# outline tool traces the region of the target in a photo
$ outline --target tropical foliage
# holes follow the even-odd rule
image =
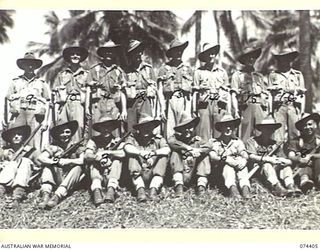
[[[8,32],[8,28],[13,28],[14,24],[13,18],[12,17],[15,12],[16,11],[10,10],[0,10],[0,44],[2,44],[8,42],[9,42]]]

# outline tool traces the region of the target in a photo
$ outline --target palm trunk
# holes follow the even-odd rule
[[[195,58],[200,53],[201,47],[201,28],[202,12],[200,11],[196,11],[196,15],[195,28]]]
[[[306,112],[312,112],[313,97],[312,92],[312,79],[311,56],[311,49],[310,26],[310,14],[308,10],[302,10],[304,11],[299,11],[300,16],[299,17],[299,25],[300,33],[299,37],[300,61],[300,68],[305,80],[305,86],[307,90],[306,95]]]

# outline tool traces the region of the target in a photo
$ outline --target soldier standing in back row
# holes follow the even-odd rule
[[[191,117],[192,98],[191,94],[193,81],[193,73],[190,67],[186,65],[182,62],[182,56],[183,52],[188,45],[188,42],[181,43],[180,41],[174,40],[171,44],[169,49],[167,50],[166,54],[168,58],[172,59],[159,69],[158,79],[159,87],[163,90],[163,94],[165,98],[166,116],[167,119],[165,131],[165,137],[168,138],[174,134],[174,128],[180,121],[182,112],[187,112]]]
[[[242,117],[240,129],[240,138],[245,142],[253,135],[254,125],[261,122],[263,118],[267,115],[268,103],[268,96],[267,87],[264,82],[263,75],[255,71],[254,64],[257,59],[261,54],[261,48],[248,48],[239,56],[238,60],[244,67],[240,70],[236,71],[232,76],[231,87],[231,92],[233,105],[236,116]]]
[[[272,107],[274,118],[283,125],[278,131],[276,131],[275,139],[279,141],[291,140],[299,135],[298,131],[295,127],[295,123],[304,112],[305,106],[305,96],[304,94],[306,91],[304,83],[304,78],[301,72],[291,68],[291,63],[298,57],[299,53],[296,51],[292,51],[287,49],[279,53],[275,53],[274,56],[277,62],[277,69],[275,72],[271,72],[269,76],[269,89],[273,97]],[[288,130],[288,138],[285,137],[286,129]]]
[[[192,110],[197,110],[200,118],[199,124],[197,127],[197,134],[204,140],[208,140],[214,137],[218,137],[218,131],[216,131],[214,127],[216,122],[219,121],[221,116],[229,109],[231,104],[230,87],[228,80],[227,72],[215,64],[216,57],[220,49],[220,45],[212,46],[208,47],[205,43],[204,49],[198,56],[199,60],[205,63],[205,64],[195,71],[194,82],[194,94],[193,99],[194,107],[198,106]]]
[[[88,51],[82,47],[69,47],[63,50],[63,58],[68,64],[57,76],[54,82],[53,86],[53,90],[55,94],[55,102],[59,104],[59,108],[56,121],[52,121],[56,124],[56,122],[61,123],[65,123],[69,121],[74,120],[78,121],[79,126],[78,130],[71,140],[76,141],[83,137],[84,129],[84,118],[85,112],[84,108],[86,97],[86,86],[88,82],[88,76],[89,72],[81,67],[80,63],[86,59],[88,55]]]
[[[33,53],[27,52],[24,57],[17,60],[18,67],[24,70],[24,74],[14,79],[8,90],[7,97],[10,109],[9,110],[10,116],[9,125],[10,125],[16,122],[20,124],[26,124],[30,126],[32,131],[42,122],[42,131],[47,130],[48,126],[49,109],[50,99],[50,91],[48,85],[42,80],[37,77],[34,72],[37,69],[41,67],[42,63],[41,59],[36,59]],[[42,136],[41,131],[38,131],[29,144],[29,145],[39,149],[42,145]]]
[[[102,62],[93,66],[89,71],[90,75],[90,80],[89,85],[92,86],[92,123],[98,122],[101,117],[108,116],[116,117],[117,119],[126,120],[127,116],[126,98],[124,92],[125,77],[124,73],[121,68],[117,64],[117,58],[120,52],[120,45],[115,44],[111,41],[108,41],[104,47],[98,48],[97,53],[102,59]],[[117,105],[120,102],[121,114]]]
[[[131,132],[133,127],[138,121],[142,113],[148,114],[152,117],[156,117],[156,106],[159,105],[158,100],[159,92],[158,92],[155,80],[155,74],[153,69],[151,65],[146,63],[142,61],[142,56],[144,49],[144,45],[142,42],[135,40],[131,40],[127,51],[128,65],[126,77],[127,83],[125,89],[126,89],[128,118],[127,117],[128,126],[127,130]]]

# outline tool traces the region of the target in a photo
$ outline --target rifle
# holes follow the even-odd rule
[[[104,154],[103,154],[101,159],[100,160],[100,166],[108,168],[106,167],[108,167],[112,164],[110,164],[111,159],[110,161],[110,155],[106,153]],[[122,137],[122,138],[109,149],[107,150],[114,150],[118,148],[123,141],[124,143],[124,140],[133,132],[129,131]]]
[[[92,119],[91,102],[92,98],[91,97],[91,87],[89,86],[86,87],[85,105],[85,110],[84,123],[84,127],[83,136],[87,138],[91,138],[92,134],[92,128],[91,130],[92,124]]]
[[[14,161],[18,160],[18,159],[23,156],[21,154],[27,145],[32,139],[41,127],[43,125],[39,124],[32,132],[25,142],[22,145],[14,155],[12,159]]]
[[[50,168],[57,168],[57,173],[55,177],[55,180],[57,184],[62,182],[62,168],[63,167],[59,166],[59,160],[63,158],[69,157],[83,142],[85,139],[86,138],[82,138],[80,141],[72,145],[60,155],[56,157],[55,157],[52,159],[56,162],[50,166],[52,167]]]
[[[263,164],[259,164],[255,166],[248,174],[248,179],[250,179],[262,165]],[[284,143],[284,141],[276,144],[277,146],[266,155],[268,156],[272,156]]]
[[[293,171],[294,172],[293,174],[293,178],[297,176],[299,174],[300,170],[299,164],[298,167],[297,165]],[[318,146],[308,153],[308,154],[312,154],[315,153],[320,150],[320,145],[318,145]],[[306,163],[306,167],[311,167],[312,161],[314,161],[310,158],[308,162]]]

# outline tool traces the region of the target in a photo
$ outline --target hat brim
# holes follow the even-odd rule
[[[179,131],[184,131],[186,129],[190,128],[194,128],[199,124],[200,118],[198,117],[194,117],[196,118],[191,118],[182,123],[181,123],[175,127],[174,126],[174,130]]]
[[[254,58],[256,61],[257,59],[261,54],[262,50],[261,48],[257,48],[242,54],[238,57],[238,60],[240,63],[245,65],[247,61],[251,58]]]
[[[7,130],[3,132],[2,133],[2,137],[5,141],[10,143],[12,142],[12,138],[17,134],[20,134],[24,136],[23,141],[30,136],[31,132],[31,127],[28,125],[22,125],[24,126],[15,127]]]
[[[274,123],[270,124],[259,124],[255,125],[255,128],[260,131],[264,131],[263,130],[268,128],[270,129],[271,128],[275,130],[279,129],[282,125],[281,123]]]
[[[317,124],[320,122],[320,115],[316,113],[313,113],[301,119],[295,123],[295,127],[300,131],[302,130],[305,123],[310,120],[314,120]]]
[[[298,56],[299,56],[299,52],[295,51],[291,52],[282,54],[273,54],[274,58],[279,61],[281,60],[285,60],[289,62],[295,61]]]
[[[143,42],[142,42],[135,44],[135,45],[127,50],[128,55],[130,53],[143,51],[145,48],[145,46]]]
[[[189,42],[187,41],[183,43],[173,47],[169,48],[166,52],[166,56],[168,57],[172,57],[172,55],[175,51],[179,50],[177,51],[182,50],[186,50],[184,49],[188,46]]]
[[[107,129],[110,133],[111,132],[117,128],[119,128],[120,124],[120,120],[108,120],[110,121],[105,121],[96,123],[92,125],[92,128],[96,131],[102,133],[100,134],[104,134]]]
[[[217,122],[215,125],[216,131],[217,129],[220,133],[222,128],[227,126],[228,124],[232,124],[235,128],[239,126],[240,124],[240,118],[237,118],[232,120],[226,121]]]
[[[216,46],[211,47],[203,51],[198,54],[198,59],[201,61],[206,61],[208,57],[208,55],[212,54],[217,55],[219,53],[220,49],[220,45],[216,45]]]
[[[80,55],[80,62],[84,61],[88,56],[88,52],[86,48],[82,47],[69,47],[63,50],[63,56],[64,60],[70,62],[70,55],[76,53]]]
[[[150,120],[152,121],[147,121],[143,122],[133,125],[133,128],[136,130],[145,130],[149,131],[154,129],[160,125],[161,123],[161,121],[159,120]]]
[[[118,54],[119,52],[119,48],[120,50],[121,45],[114,45],[116,46],[104,47],[99,47],[97,50],[97,55],[100,57],[104,58],[107,52],[112,52],[110,53]]]
[[[75,120],[62,124],[52,127],[50,131],[50,135],[53,136],[51,137],[57,140],[59,137],[59,136],[63,130],[68,128],[69,129],[71,130],[71,137],[75,134],[78,129],[79,126],[77,121]]]
[[[16,63],[17,63],[17,65],[20,69],[24,70],[30,65],[32,65],[34,69],[37,69],[41,67],[43,62],[41,61],[43,60],[38,59],[34,59],[20,58],[22,59],[18,59]]]

